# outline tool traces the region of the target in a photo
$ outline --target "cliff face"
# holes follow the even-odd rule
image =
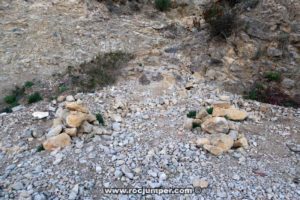
[[[299,102],[299,44],[299,1],[282,1],[268,0],[261,1],[249,0],[239,4],[239,11],[236,18],[233,34],[224,40],[220,40],[210,35],[210,28],[203,18],[203,13],[208,1],[174,1],[170,10],[166,13],[162,13],[155,10],[151,2],[135,1],[130,2],[86,1],[2,1],[0,10],[1,20],[1,42],[0,62],[1,68],[0,79],[1,85],[0,89],[2,96],[7,95],[11,89],[33,79],[44,82],[52,80],[53,85],[56,79],[51,78],[53,74],[64,73],[68,66],[76,66],[91,59],[99,53],[122,50],[136,55],[135,63],[140,62],[147,67],[142,70],[160,69],[160,64],[166,61],[166,66],[176,63],[187,68],[208,80],[214,80],[227,89],[238,93],[249,92],[255,82],[261,82],[266,88],[270,85],[264,78],[266,72],[274,71],[280,73],[280,81],[269,86],[278,88]],[[156,56],[152,60],[148,61],[151,56]],[[140,70],[135,74],[140,75]]]

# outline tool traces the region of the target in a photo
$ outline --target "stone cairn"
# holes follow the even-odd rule
[[[91,113],[90,112],[87,107],[84,106],[80,100],[70,102],[65,102],[61,104],[62,106],[58,108],[55,115],[55,119],[53,120],[53,124],[51,128],[46,135],[47,140],[43,142],[43,146],[45,150],[53,150],[65,147],[71,144],[71,138],[85,134],[98,135],[104,135],[104,134],[108,135],[112,133],[108,131],[103,127],[102,128],[97,120],[96,116]]]
[[[238,132],[238,126],[231,121],[242,121],[246,119],[248,115],[246,111],[238,109],[231,105],[227,102],[218,102],[213,105],[211,114],[208,113],[207,109],[203,108],[198,112],[194,118],[187,118],[184,125],[185,129],[191,130],[195,127],[200,127],[206,133],[211,134],[207,137],[199,138],[192,142],[198,147],[201,147],[214,155],[218,156],[227,151],[233,148],[235,149],[240,148],[248,148],[248,143],[246,137],[242,134]]]

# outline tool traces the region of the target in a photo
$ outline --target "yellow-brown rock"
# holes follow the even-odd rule
[[[54,150],[58,148],[62,148],[67,146],[71,144],[71,139],[69,135],[65,133],[61,133],[61,134],[52,137],[46,140],[43,144],[44,149],[47,150]]]
[[[80,127],[84,120],[85,121],[87,119],[87,115],[83,113],[79,112],[73,112],[69,114],[66,118],[66,122],[68,126],[72,128],[76,128]]]
[[[247,139],[243,136],[242,136],[235,141],[234,142],[233,146],[234,148],[238,148],[242,147],[246,149],[250,146],[249,145]]]
[[[219,102],[217,102],[213,103],[213,107],[214,109],[218,107],[218,108],[222,108],[227,109],[231,107],[231,104],[229,102],[225,102],[221,101]]]
[[[236,121],[241,121],[246,119],[248,115],[246,111],[240,110],[235,108],[231,108],[226,110],[226,115],[228,119]]]
[[[77,135],[77,128],[67,128],[63,131],[66,133],[70,136],[73,137]]]
[[[73,111],[77,111],[85,113],[88,113],[88,109],[84,106],[80,104],[79,104],[76,102],[66,102],[65,107],[69,110]]]

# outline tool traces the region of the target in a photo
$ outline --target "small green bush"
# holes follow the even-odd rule
[[[34,83],[30,81],[26,81],[28,82],[25,82],[24,87],[27,88],[31,88],[34,84]]]
[[[37,102],[43,99],[39,92],[36,92],[28,96],[28,102],[29,104]]]
[[[212,114],[213,112],[213,107],[211,107],[206,110],[208,114]]]
[[[198,127],[200,127],[202,126],[198,123],[192,123],[192,129],[194,129]]]
[[[188,118],[195,118],[197,113],[195,110],[191,110],[193,111],[189,111],[187,115]]]
[[[171,5],[171,1],[169,0],[155,0],[155,7],[160,11],[165,11],[169,9]]]
[[[12,104],[16,102],[17,102],[17,97],[14,95],[9,95],[5,97],[4,100],[7,104]]]
[[[40,152],[45,150],[44,146],[42,144],[38,146],[36,150],[36,152]]]
[[[276,82],[280,81],[281,77],[280,73],[275,71],[267,71],[269,72],[265,72],[264,77],[269,81],[276,81]]]
[[[58,89],[60,94],[61,93],[62,93],[68,90],[68,87],[65,85],[60,85]]]
[[[104,120],[101,114],[99,113],[97,113],[96,116],[96,118],[99,123],[104,126],[105,125]]]

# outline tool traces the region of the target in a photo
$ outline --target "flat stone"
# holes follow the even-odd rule
[[[207,180],[202,178],[203,179],[196,178],[192,181],[193,187],[198,188],[203,188],[203,189],[208,187],[209,184]]]
[[[37,111],[39,112],[34,112],[32,115],[34,118],[41,119],[45,118],[49,116],[49,112],[41,112]]]
[[[231,106],[230,102],[224,101],[218,101],[213,103],[213,108],[217,108],[215,107],[227,109],[231,107]]]
[[[228,119],[236,121],[241,121],[246,119],[248,115],[246,111],[240,110],[235,108],[231,108],[226,110],[226,115]]]

